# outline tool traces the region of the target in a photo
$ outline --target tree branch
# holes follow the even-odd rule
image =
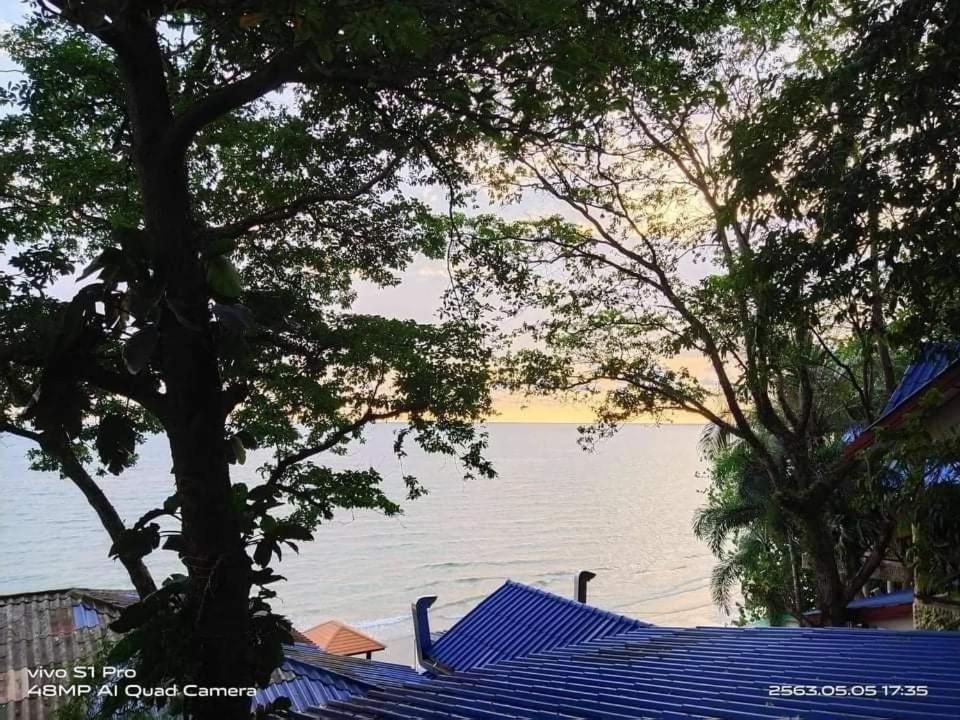
[[[168,417],[168,405],[166,396],[158,391],[150,384],[145,383],[142,377],[107,370],[94,361],[84,365],[81,371],[80,378],[106,392],[127,398],[135,402],[149,412],[164,425]]]
[[[0,423],[0,433],[6,433],[30,440],[36,443],[40,443],[41,439],[41,434],[26,429],[9,423]]]
[[[882,536],[860,568],[847,583],[845,589],[845,602],[850,602],[884,560],[886,550],[892,539],[896,524],[895,520],[888,520],[884,527]]]
[[[371,191],[376,185],[385,180],[399,167],[407,153],[399,153],[379,171],[365,181],[359,186],[347,192],[319,192],[308,193],[289,202],[260,212],[231,224],[207,229],[204,234],[207,239],[229,238],[233,239],[241,236],[253,228],[259,226],[282,221],[290,218],[312,205],[328,202],[349,202]]]
[[[215,89],[204,98],[196,102],[174,119],[165,139],[166,150],[176,156],[182,155],[200,130],[225,115],[276,90],[297,78],[296,70],[303,59],[303,51],[298,49],[284,52],[276,56],[260,69],[241,79]]]
[[[83,466],[64,434],[54,430],[46,431],[41,433],[25,429],[9,423],[0,423],[0,433],[7,433],[31,440],[59,463],[60,470],[83,494],[100,519],[102,525],[114,543],[120,540],[126,528],[115,508],[102,490]],[[156,586],[148,570],[140,558],[123,557],[119,557],[141,598],[155,591]]]
[[[268,484],[275,484],[289,468],[309,458],[333,448],[349,436],[367,424],[381,420],[393,419],[407,413],[426,411],[426,406],[415,406],[382,413],[376,413],[369,407],[358,419],[332,432],[321,442],[316,445],[304,448],[287,456],[278,462],[268,477]]]

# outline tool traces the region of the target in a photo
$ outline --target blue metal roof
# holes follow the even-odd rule
[[[436,720],[453,717],[463,720],[545,719],[556,720],[643,718],[686,720],[707,718],[744,719],[836,720],[840,718],[884,718],[956,720],[960,706],[960,633],[823,628],[644,628],[501,662],[416,684],[371,691],[366,696],[333,702],[314,714],[325,720],[388,718],[392,720]],[[780,686],[812,688],[832,696],[784,696]],[[904,686],[924,688],[908,696]]]
[[[72,605],[72,611],[74,626],[75,629],[96,628],[101,624],[101,616],[93,605],[81,602],[74,602]],[[107,625],[113,618],[105,615],[103,624]]]
[[[919,392],[939,375],[960,360],[960,341],[942,343],[931,343],[924,346],[921,350],[916,360],[907,367],[899,384],[891,395],[879,416],[883,418],[893,412],[905,402]]]
[[[324,651],[312,644],[296,643],[285,647],[285,655],[287,659],[295,660],[358,682],[377,687],[389,684],[420,681],[424,677],[410,666],[361,658],[336,655]]]
[[[343,700],[366,693],[371,687],[354,682],[337,674],[325,671],[286,657],[270,686],[258,690],[253,702],[255,707],[263,706],[284,696],[291,701],[291,709],[300,712],[312,707],[320,707],[334,700]]]
[[[956,483],[960,482],[960,462],[949,462],[940,464],[928,464],[924,472],[924,484],[928,486],[946,483]]]
[[[640,621],[603,610],[512,581],[508,581],[481,602],[434,643],[429,654],[431,658],[454,670],[463,670],[575,643],[617,634],[648,625]]]
[[[281,697],[290,698],[292,711],[302,712],[310,708],[322,706],[334,700],[342,700],[367,693],[373,689],[423,681],[424,677],[408,666],[330,654],[310,644],[298,643],[285,647],[285,658],[269,686],[258,690],[254,700],[254,706],[263,706]]]
[[[878,608],[907,604],[912,604],[914,597],[914,592],[911,588],[895,592],[878,594],[864,598],[859,598],[852,601],[847,605],[848,609],[855,609]]]

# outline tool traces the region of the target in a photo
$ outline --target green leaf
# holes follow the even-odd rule
[[[275,574],[273,568],[265,568],[261,570],[252,572],[250,577],[253,584],[264,586],[276,582],[287,579],[284,576]]]
[[[100,270],[114,267],[122,261],[122,252],[117,248],[107,248],[100,253],[94,260],[85,267],[78,279],[83,280]]]
[[[285,540],[289,539],[294,540],[309,541],[313,539],[312,533],[306,528],[300,525],[290,522],[286,522],[279,526],[274,532],[274,537]]]
[[[117,414],[108,414],[102,418],[98,427],[95,445],[100,459],[111,474],[118,475],[132,463],[137,439],[137,433],[132,422],[128,417]]]
[[[142,528],[131,528],[125,529],[111,547],[109,553],[110,557],[118,557],[126,559],[139,559],[147,555],[160,545],[160,538],[159,525],[152,523]]]
[[[249,450],[254,450],[259,446],[253,433],[247,430],[242,430],[237,433],[235,437],[239,438],[243,444],[244,447]]]
[[[254,553],[253,558],[256,563],[262,567],[266,567],[269,563],[275,549],[279,550],[276,541],[267,537],[257,543]]]
[[[182,535],[180,534],[173,534],[165,538],[163,545],[163,549],[173,551],[182,554],[186,552],[186,544]]]
[[[136,332],[125,344],[122,351],[124,362],[129,372],[135,375],[142,371],[148,364],[158,343],[159,335],[156,326],[151,325]]]
[[[207,264],[207,282],[213,292],[225,298],[236,299],[241,295],[243,289],[241,276],[232,262],[224,256],[218,256],[210,259]]]
[[[151,604],[141,601],[133,604],[122,610],[119,618],[110,624],[110,628],[117,633],[126,633],[145,624],[155,613],[155,609]]]
[[[230,238],[216,238],[206,245],[203,250],[203,257],[208,260],[220,256],[230,255],[236,248],[236,242]]]
[[[189,582],[189,578],[187,575],[180,573],[174,573],[163,580],[162,587],[166,592],[175,591],[185,591]]]
[[[180,507],[180,498],[179,493],[174,493],[165,499],[162,506],[164,511],[170,514],[175,513]]]

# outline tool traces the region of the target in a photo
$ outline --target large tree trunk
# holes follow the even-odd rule
[[[195,651],[198,664],[197,684],[211,688],[252,687],[249,627],[250,564],[242,539],[239,518],[234,505],[225,446],[225,423],[217,352],[210,324],[205,276],[191,214],[185,164],[168,165],[168,158],[156,158],[146,169],[143,188],[148,232],[158,251],[158,271],[166,286],[166,301],[160,325],[160,353],[169,409],[168,434],[182,513],[182,528],[189,581],[187,611],[194,626]],[[192,717],[216,720],[245,717],[249,710],[249,697],[197,699],[187,705]]]
[[[182,526],[189,583],[186,611],[194,625],[195,652],[199,670],[195,681],[203,687],[251,687],[248,602],[250,586],[250,568],[234,504],[224,440],[224,415],[216,348],[209,323],[205,278],[189,210],[185,167],[166,168],[162,161],[150,169],[143,186],[149,232],[153,242],[161,246],[159,274],[166,282],[166,303],[160,325],[160,353],[169,409],[168,433],[177,489],[181,500]],[[249,698],[196,699],[187,705],[192,717],[218,719],[241,718],[248,714]]]
[[[249,617],[250,563],[243,542],[239,517],[235,508],[224,443],[225,423],[216,345],[210,324],[205,274],[192,212],[185,157],[169,151],[165,143],[173,118],[155,28],[146,22],[129,30],[137,46],[123,65],[149,247],[155,271],[165,290],[159,332],[159,353],[169,411],[166,423],[177,489],[181,503],[182,530],[189,581],[185,610],[192,627],[191,656],[195,668],[187,680],[211,688],[244,688],[253,686]],[[250,701],[246,696],[233,698],[196,698],[187,700],[188,717],[208,720],[228,720],[248,717]]]

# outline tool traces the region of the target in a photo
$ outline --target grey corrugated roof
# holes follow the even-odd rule
[[[64,701],[58,698],[27,697],[28,688],[39,683],[27,677],[27,670],[42,667],[60,667],[71,668],[95,657],[105,641],[115,637],[107,625],[118,616],[120,609],[134,601],[137,597],[129,591],[74,589],[64,589],[14,595],[0,596],[0,718],[6,716],[7,720],[42,720],[49,717]],[[54,680],[45,679],[42,684],[55,684]]]

